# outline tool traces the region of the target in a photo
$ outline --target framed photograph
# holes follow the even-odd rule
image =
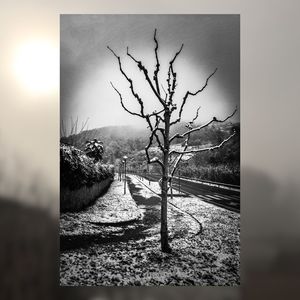
[[[236,286],[240,284],[240,15],[165,15],[61,15],[60,22],[60,246],[60,286]]]

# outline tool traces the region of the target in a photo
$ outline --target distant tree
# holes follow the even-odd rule
[[[63,121],[65,120],[61,120],[60,129],[60,138],[61,142],[64,142],[69,144],[74,145],[74,135],[79,134],[85,130],[88,130],[88,122],[89,118],[87,118],[84,122],[83,120],[81,125],[79,125],[79,120],[77,115],[77,117],[74,121],[73,117],[70,118],[70,125],[68,129],[66,125],[67,124]]]
[[[146,122],[150,131],[149,143],[145,148],[147,160],[148,164],[156,164],[160,167],[162,175],[161,182],[161,248],[163,252],[171,252],[168,240],[167,205],[168,190],[172,185],[172,179],[179,164],[185,154],[202,152],[215,150],[220,148],[232,138],[236,134],[234,132],[217,145],[200,149],[188,149],[190,137],[193,133],[201,130],[213,123],[220,123],[224,122],[233,116],[237,110],[235,109],[232,114],[221,120],[215,117],[204,125],[199,126],[195,126],[195,122],[198,117],[199,107],[194,118],[186,124],[186,131],[181,134],[177,133],[170,137],[170,128],[181,121],[184,108],[190,96],[194,96],[202,92],[207,86],[209,79],[217,72],[216,68],[207,78],[204,85],[199,89],[194,92],[187,91],[183,97],[179,106],[179,110],[174,100],[174,96],[177,83],[177,74],[174,68],[175,61],[183,48],[183,43],[179,50],[170,61],[166,80],[167,88],[160,84],[159,79],[160,64],[158,56],[158,44],[155,28],[154,37],[155,48],[154,51],[156,62],[153,78],[147,69],[140,60],[136,59],[129,51],[127,46],[127,56],[136,63],[140,71],[144,74],[145,78],[153,93],[154,97],[158,100],[159,108],[151,113],[146,112],[143,100],[136,91],[132,79],[127,75],[122,66],[121,59],[109,46],[107,47],[117,59],[120,71],[129,84],[130,90],[139,105],[139,111],[132,111],[128,109],[124,103],[123,96],[111,81],[111,85],[118,95],[123,109],[131,115],[144,119]],[[173,141],[183,139],[184,143],[183,150],[171,150],[170,146]],[[162,155],[150,157],[150,153],[149,148],[154,145],[155,141]],[[176,110],[179,113],[172,119]]]
[[[104,151],[103,143],[100,141],[96,139],[94,139],[90,141],[86,141],[85,150],[86,155],[89,157],[94,159],[94,162],[98,162],[102,160]]]

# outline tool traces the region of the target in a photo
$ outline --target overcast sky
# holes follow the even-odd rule
[[[198,122],[204,122],[215,116],[221,119],[231,113],[240,102],[240,20],[239,15],[62,15],[60,24],[61,32],[60,61],[61,65],[60,82],[61,117],[66,122],[72,117],[79,117],[79,123],[89,117],[89,128],[95,128],[110,125],[123,125],[128,124],[141,126],[141,120],[128,114],[121,106],[119,97],[109,84],[111,80],[124,97],[125,104],[132,110],[137,109],[136,100],[131,96],[127,82],[120,73],[116,59],[107,48],[107,44],[120,56],[127,74],[134,80],[136,90],[145,102],[149,112],[160,108],[158,101],[152,93],[150,88],[145,84],[144,77],[126,54],[127,45],[134,56],[142,60],[152,75],[155,65],[153,33],[156,27],[159,46],[159,56],[162,66],[159,76],[160,83],[166,87],[166,76],[168,64],[183,42],[184,47],[174,66],[177,73],[178,85],[174,98],[178,104],[187,90],[195,91],[203,86],[206,78],[218,67],[217,73],[211,79],[204,92],[189,98],[183,117],[187,121],[194,117],[196,107],[201,106]],[[239,113],[234,119],[239,121]]]

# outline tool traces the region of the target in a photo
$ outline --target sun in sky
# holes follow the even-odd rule
[[[45,40],[33,40],[22,43],[16,50],[14,57],[13,68],[16,78],[23,87],[25,89],[33,95],[40,95],[51,94],[57,89],[59,80],[59,51],[57,47],[49,41]]]

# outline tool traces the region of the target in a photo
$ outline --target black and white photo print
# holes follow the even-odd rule
[[[240,284],[240,15],[61,15],[60,24],[60,286],[236,286]]]

